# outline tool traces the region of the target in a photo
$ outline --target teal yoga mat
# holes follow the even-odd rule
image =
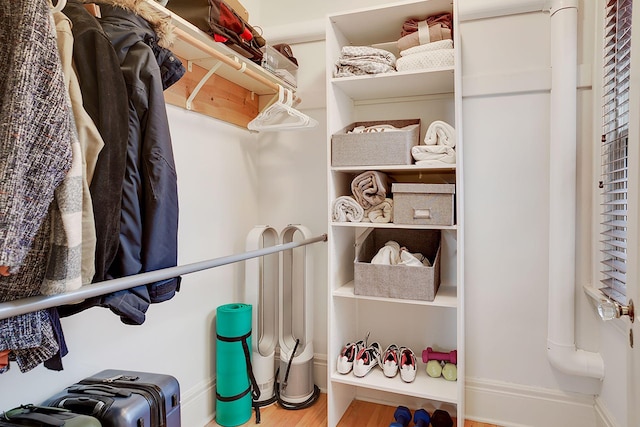
[[[251,418],[252,404],[252,393],[247,391],[250,387],[250,381],[241,337],[245,336],[250,356],[251,348],[252,306],[247,304],[234,303],[217,307],[216,330],[217,334],[216,343],[216,421],[220,426],[231,427],[238,426],[245,423]],[[233,400],[228,400],[243,393],[245,394]]]

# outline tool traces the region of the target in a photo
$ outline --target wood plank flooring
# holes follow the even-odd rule
[[[261,424],[256,424],[254,415],[249,421],[241,426],[282,427],[323,427],[327,425],[327,416],[326,412],[327,398],[323,392],[316,403],[309,408],[302,410],[285,410],[275,404],[261,409]],[[349,407],[337,427],[388,427],[393,420],[393,414],[396,407],[355,400]],[[465,421],[465,427],[498,427],[498,426],[471,421]],[[219,425],[213,421],[205,427],[216,427]]]

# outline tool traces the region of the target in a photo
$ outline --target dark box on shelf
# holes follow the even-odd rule
[[[405,120],[371,121],[353,123],[332,136],[331,166],[360,166],[383,165],[408,165],[413,163],[411,152],[412,147],[419,144],[420,130],[420,119],[409,119]],[[400,130],[378,132],[348,133],[360,125],[366,128],[380,125],[391,125]]]
[[[441,235],[440,230],[417,230],[373,228],[369,234],[365,233],[356,245],[356,256],[354,264],[354,295],[433,301],[440,284],[440,243]],[[374,264],[370,262],[382,247],[390,240],[395,241],[401,246],[405,247],[412,253],[422,253],[431,263],[431,267]]]
[[[398,183],[392,183],[393,205],[393,222],[397,224],[424,225],[454,225],[454,204],[455,184]]]

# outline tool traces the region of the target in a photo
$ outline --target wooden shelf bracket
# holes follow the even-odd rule
[[[191,94],[189,96],[186,101],[186,109],[191,111],[192,107],[192,103],[198,93],[208,80],[218,69],[222,64],[221,62],[216,62],[213,66],[203,77],[195,87]],[[188,61],[188,70],[191,71],[192,67],[192,61]]]

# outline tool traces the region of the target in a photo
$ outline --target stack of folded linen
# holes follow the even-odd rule
[[[444,164],[450,165],[456,163],[456,154],[455,150],[456,142],[455,131],[453,127],[446,122],[437,120],[431,123],[426,132],[423,144],[412,147],[411,152],[417,166],[441,166]]]
[[[392,53],[385,50],[366,46],[344,46],[341,51],[341,55],[336,62],[334,70],[334,77],[344,77],[392,72],[396,71],[395,67],[396,63],[396,56]]]
[[[402,32],[402,37],[398,40],[397,45],[401,57],[397,59],[396,67],[397,71],[438,68],[454,65],[454,55],[452,35],[452,17],[450,13],[437,14],[421,20],[413,19],[405,21]]]
[[[393,200],[386,195],[390,193],[389,180],[386,174],[376,171],[367,171],[358,175],[351,183],[351,195],[337,197],[333,204],[332,215],[332,220],[338,222],[357,222],[390,223],[393,219]]]

